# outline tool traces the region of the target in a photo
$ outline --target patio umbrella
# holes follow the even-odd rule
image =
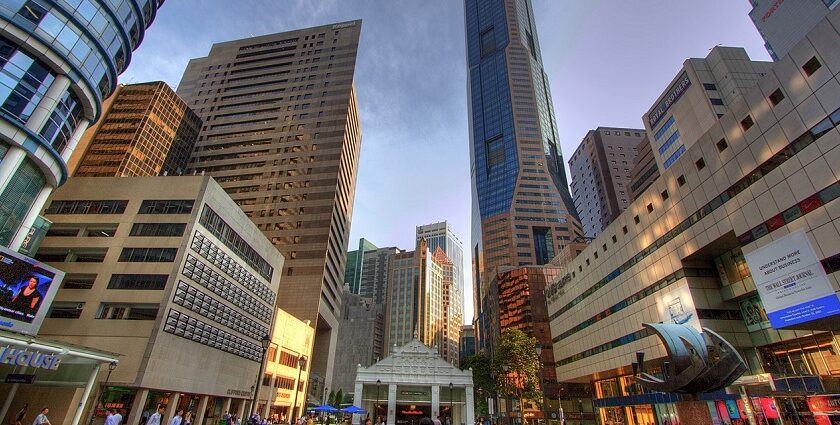
[[[368,412],[364,409],[356,406],[350,406],[339,410],[343,413],[360,414],[364,414]]]
[[[321,405],[311,409],[317,412],[335,413],[340,411],[339,410],[329,405]]]

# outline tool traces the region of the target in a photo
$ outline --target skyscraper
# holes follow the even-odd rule
[[[639,129],[598,127],[594,130],[590,130],[569,160],[572,179],[571,187],[576,209],[580,217],[585,236],[594,238],[627,207],[631,199],[630,192],[631,170],[634,165],[637,153],[637,148],[641,140],[645,139],[645,130]]]
[[[101,120],[84,134],[79,144],[80,153],[68,165],[73,175],[83,177],[110,177],[177,175],[182,174],[185,170],[201,126],[201,120],[175,93],[167,84],[159,81],[119,86],[106,106]]]
[[[840,0],[801,0],[793,1],[765,0],[749,0],[753,7],[749,15],[765,42],[765,47],[775,62],[784,56],[813,29],[815,25],[828,15],[829,11],[840,5]]]
[[[109,97],[117,86],[117,77],[130,63],[132,53],[141,43],[145,31],[151,24],[163,0],[147,0],[142,7],[138,1],[117,0],[88,0],[81,6],[67,2],[39,1],[3,1],[0,5],[0,73],[2,80],[0,94],[0,180],[0,244],[17,251],[30,234],[50,193],[66,180],[68,173],[66,163],[84,131],[101,116],[102,100]]]
[[[277,306],[302,320],[310,320],[316,331],[311,371],[330,384],[337,335],[337,328],[361,141],[361,131],[353,78],[362,21],[340,23],[214,44],[208,56],[191,60],[176,91],[204,122],[189,168],[213,176],[286,258]]]
[[[434,252],[437,247],[440,247],[453,264],[454,280],[459,289],[463,292],[464,285],[463,244],[458,236],[456,236],[449,226],[446,220],[441,222],[418,226],[416,228],[416,241],[425,238],[429,246],[430,251]]]
[[[371,299],[377,304],[384,305],[386,301],[388,278],[388,270],[390,257],[403,251],[396,247],[387,247],[365,252],[363,262],[359,286],[359,294],[364,297]]]
[[[547,78],[543,68],[532,8],[530,0],[465,0],[465,13],[467,49],[472,188],[473,192],[472,242],[476,324],[479,347],[484,345],[482,306],[495,269],[502,266],[537,265],[546,264],[565,243],[583,234],[569,191]]]
[[[344,278],[344,283],[349,286],[350,292],[354,294],[359,294],[360,286],[364,264],[364,256],[367,251],[375,250],[378,248],[368,240],[360,237],[358,249],[347,252],[346,264]]]

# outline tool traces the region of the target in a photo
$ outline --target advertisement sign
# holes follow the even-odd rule
[[[761,300],[773,328],[782,328],[834,315],[840,313],[840,301],[834,291],[805,233],[799,230],[754,251],[745,256]]]
[[[668,110],[681,96],[691,84],[691,82],[686,72],[684,71],[673,85],[668,90],[667,94],[659,104],[649,113],[648,118],[650,128],[653,129],[656,125],[665,115]]]
[[[0,329],[27,334],[36,334],[44,318],[64,276],[63,272],[0,246]]]
[[[702,332],[702,330],[687,282],[671,285],[667,290],[661,291],[655,295],[658,312],[663,323],[688,325]]]
[[[814,414],[814,420],[817,425],[835,425],[840,424],[840,395],[833,394],[831,395],[811,396],[807,398],[807,402],[809,409]]]
[[[758,296],[752,296],[739,302],[741,312],[748,331],[753,332],[771,327],[769,320],[762,304]]]

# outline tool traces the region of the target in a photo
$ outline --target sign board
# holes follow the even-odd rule
[[[680,324],[690,326],[694,328],[699,332],[703,332],[687,282],[680,283],[675,283],[665,290],[658,292],[655,296],[658,312],[662,323],[671,324]]]
[[[30,384],[34,383],[35,379],[35,375],[31,374],[8,374],[5,379],[4,383],[17,384]]]
[[[745,255],[750,271],[772,327],[782,328],[834,315],[840,313],[840,301],[834,291],[805,233],[800,229]]]
[[[840,423],[840,395],[834,394],[828,394],[830,395],[811,396],[807,398],[807,402],[809,409],[813,414],[815,423],[819,425],[831,425]]]
[[[0,347],[0,364],[37,368],[51,370],[57,370],[61,362],[60,354],[46,354],[39,351],[30,351],[22,348],[18,348],[10,346]]]
[[[680,98],[687,88],[692,84],[685,70],[678,78],[674,84],[667,91],[665,96],[648,115],[648,119],[650,127],[653,130],[657,123],[659,123],[671,106]]]
[[[0,246],[0,329],[32,335],[36,334],[49,309],[51,303],[57,291],[64,276],[63,272],[6,248]]]

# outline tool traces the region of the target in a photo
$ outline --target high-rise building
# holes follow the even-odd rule
[[[384,334],[385,330],[384,305],[375,303],[371,299],[352,293],[346,285],[343,294],[342,311],[338,333],[338,344],[341,354],[336,358],[332,384],[332,389],[336,391],[340,389],[346,394],[353,393],[356,378],[357,366],[367,367],[384,358]]]
[[[416,228],[416,242],[425,237],[430,251],[434,252],[437,247],[440,247],[453,264],[455,281],[460,290],[463,291],[465,275],[464,273],[463,248],[463,244],[460,239],[452,230],[446,221],[418,226]]]
[[[388,272],[390,257],[405,251],[395,247],[389,247],[385,248],[379,248],[371,251],[365,252],[360,282],[359,294],[363,297],[369,298],[379,305],[384,305],[386,301],[389,275]]]
[[[753,7],[749,13],[749,15],[765,42],[765,47],[772,58],[776,61],[783,57],[819,22],[833,9],[840,4],[840,0],[802,0],[790,1],[768,0],[749,0]]]
[[[439,332],[441,336],[440,354],[445,359],[456,366],[460,365],[460,334],[463,323],[463,299],[460,291],[455,281],[455,266],[439,245],[432,254],[434,262],[441,266],[443,276],[441,292],[441,305],[442,321]]]
[[[634,165],[631,170],[630,189],[630,198],[631,202],[637,198],[642,193],[660,176],[658,165],[653,154],[649,138],[646,136],[636,147],[636,157]]]
[[[634,166],[639,142],[645,138],[644,129],[614,128],[599,127],[594,130],[590,130],[569,160],[572,179],[571,188],[576,210],[579,215],[585,236],[591,238],[595,237],[627,207],[630,201],[631,170]]]
[[[360,237],[358,249],[347,253],[344,280],[345,284],[349,285],[350,293],[359,294],[360,286],[364,264],[364,256],[365,252],[378,249],[377,247],[369,241]]]
[[[167,414],[170,418],[177,408],[187,408],[198,400],[226,403],[233,412],[242,412],[251,399],[251,387],[261,367],[261,339],[271,332],[283,257],[210,176],[91,178],[73,177],[50,197],[45,215],[53,224],[36,259],[66,271],[66,277],[39,332],[47,338],[121,354],[119,364],[108,376],[100,375],[110,385],[97,391],[102,402],[130,410],[128,425],[138,425],[142,413],[162,402],[168,405]],[[68,387],[62,390],[31,389],[31,406],[51,397],[70,400],[81,395],[81,389]],[[49,406],[58,413],[63,407],[58,403]],[[199,409],[197,421],[204,416],[204,409]]]
[[[117,77],[131,62],[131,53],[140,45],[145,31],[151,24],[163,0],[147,0],[141,7],[140,2],[124,0],[89,0],[83,4],[34,0],[1,2],[0,11],[0,69],[4,78],[2,84],[0,128],[0,244],[17,251],[26,240],[40,239],[36,234],[45,229],[36,223],[45,202],[54,189],[63,184],[68,176],[67,163],[85,130],[102,115],[102,99],[108,98],[117,87]]]
[[[683,67],[643,117],[644,123],[659,170],[667,170],[695,142],[715,144],[719,140],[705,140],[701,138],[729,109],[738,100],[768,71],[773,62],[751,61],[744,48],[715,46],[705,58],[690,58],[685,61]]]
[[[361,130],[353,77],[362,22],[358,20],[214,44],[208,56],[190,60],[177,92],[204,122],[191,160],[190,170],[211,174],[286,258],[283,272],[284,282],[278,296],[278,306],[301,320],[309,320],[316,329],[311,371],[329,387],[337,338],[336,334],[351,221],[361,140]]]
[[[475,319],[479,346],[483,346],[486,339],[483,325],[485,300],[488,286],[498,267],[547,264],[568,241],[583,235],[568,187],[547,77],[543,68],[537,32],[530,0],[469,0],[464,2],[467,47],[472,195],[472,242]]]
[[[473,325],[467,324],[462,325],[460,337],[460,358],[461,364],[463,367],[464,360],[476,354],[476,343]]]
[[[154,82],[126,85],[120,85],[105,106],[103,115],[96,125],[87,130],[79,143],[78,153],[68,164],[72,175],[84,177],[180,175],[185,172],[201,125],[201,120],[177,95],[166,83]]]

